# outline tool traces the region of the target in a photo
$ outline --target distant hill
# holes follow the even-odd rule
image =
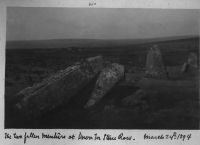
[[[60,39],[42,40],[36,40],[18,41],[7,41],[6,44],[6,49],[25,49],[44,48],[59,48],[78,47],[118,47],[126,45],[133,45],[147,43],[154,43],[159,42],[174,41],[188,39],[199,39],[199,36],[176,36],[174,37],[155,38],[149,39],[107,39],[109,40],[103,39]]]

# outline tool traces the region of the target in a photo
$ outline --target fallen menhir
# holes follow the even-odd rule
[[[105,96],[105,95],[119,80],[123,78],[124,74],[124,66],[120,65],[116,63],[113,63],[103,69],[100,74],[97,80],[93,91],[91,96],[89,100],[84,107],[87,108],[92,106],[97,103],[97,102],[101,100],[101,98]]]
[[[57,107],[63,104],[68,102],[72,96],[73,96],[81,89],[86,85],[94,78],[95,78],[100,71],[103,67],[103,60],[102,56],[98,56],[96,57],[88,58],[87,60],[82,63],[78,63],[65,69],[65,70],[60,71],[57,73],[44,80],[40,83],[36,84],[31,87],[28,87],[21,91],[15,96],[21,99],[20,100],[15,106],[15,108],[19,114],[23,116],[28,119],[40,117],[41,116],[45,113],[52,110]]]

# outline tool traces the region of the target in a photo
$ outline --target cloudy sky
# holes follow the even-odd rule
[[[116,9],[88,8],[35,8],[11,7],[7,9],[7,40],[31,40],[54,39],[76,38],[103,39],[129,39],[150,38],[171,36],[190,35],[198,35],[199,33],[198,19],[200,14],[198,10],[178,10],[144,9]]]

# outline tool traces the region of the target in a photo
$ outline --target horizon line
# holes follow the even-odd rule
[[[86,40],[143,40],[158,39],[168,38],[179,37],[190,37],[188,38],[196,37],[200,37],[200,35],[175,35],[171,36],[167,36],[159,37],[155,37],[139,38],[53,38],[47,39],[49,38],[45,39],[38,39],[22,40],[6,40],[6,42],[17,41],[38,41],[53,40],[81,40],[79,39]]]

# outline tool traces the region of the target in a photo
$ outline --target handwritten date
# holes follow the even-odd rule
[[[162,139],[171,140],[183,140],[181,141],[190,140],[192,136],[192,135],[191,133],[187,134],[183,134],[175,132],[171,133],[173,134],[164,134],[156,135],[152,135],[145,133],[144,136],[144,140],[164,140]]]

